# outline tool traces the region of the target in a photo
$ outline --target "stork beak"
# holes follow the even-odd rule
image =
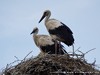
[[[33,30],[30,34],[30,35],[34,33],[34,32]]]
[[[45,18],[45,14],[43,14],[43,15],[39,21],[39,23]]]
[[[30,35],[33,34],[33,30],[30,34]]]

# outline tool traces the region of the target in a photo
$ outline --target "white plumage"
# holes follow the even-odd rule
[[[55,40],[61,41],[62,42],[69,46],[73,45],[74,42],[73,33],[70,28],[63,23],[55,19],[49,19],[51,15],[51,14],[50,10],[45,10],[47,11],[44,11],[43,15],[40,20],[39,23],[45,18],[45,25],[52,38]]]
[[[45,26],[46,24],[47,29],[53,29],[57,28],[61,25],[59,21],[54,19],[48,19],[50,20],[46,21]]]
[[[51,36],[45,35],[38,35],[38,31],[39,31],[37,27],[35,27],[31,33],[32,35],[33,33],[33,38],[35,43],[38,48],[40,48],[41,51],[45,53],[54,54],[55,54],[56,50],[55,52],[55,42],[52,38]],[[62,45],[57,43],[57,54],[63,54],[67,52],[63,49]],[[60,51],[59,52],[59,50],[60,50]]]

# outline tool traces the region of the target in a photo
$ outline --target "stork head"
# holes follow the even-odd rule
[[[47,15],[49,18],[51,14],[50,10],[45,10],[40,20],[39,19],[39,24]]]
[[[37,34],[38,32],[39,31],[37,27],[36,26],[30,34]]]

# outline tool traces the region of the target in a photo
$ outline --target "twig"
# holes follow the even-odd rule
[[[30,51],[24,58],[22,61],[26,61],[25,60],[29,54],[30,54],[34,51]]]
[[[91,51],[96,49],[97,48],[92,48],[94,49],[89,50],[84,54],[86,54]]]
[[[9,71],[10,69],[14,67],[14,66],[11,65],[14,64],[16,62],[21,61],[21,62],[26,59],[27,56],[31,53],[32,53],[32,51],[28,53],[23,60],[19,60],[18,57],[14,56],[17,60],[14,61],[9,64],[6,65],[5,72]]]
[[[8,64],[8,66],[15,63],[15,62],[22,61],[20,60],[16,60],[12,62],[13,63]]]
[[[68,54],[71,56],[83,56],[80,54],[76,54],[72,55],[74,54]]]
[[[94,61],[91,65],[95,66],[96,60],[95,58]]]
[[[75,52],[79,50],[81,47],[80,47],[76,49]]]
[[[18,60],[19,60],[17,56],[13,56]]]
[[[100,69],[100,64],[95,64],[95,68],[96,67]]]
[[[82,53],[82,57],[80,58],[84,58],[85,55],[91,51],[97,48],[93,48],[93,49],[86,51],[88,52],[83,53],[82,51],[78,50],[77,51],[81,53]]]
[[[78,52],[82,53],[82,55],[85,53],[81,52],[83,51],[77,50]]]
[[[15,67],[11,65],[15,63],[15,62],[22,61],[20,60],[15,60],[15,61],[9,64],[7,64],[5,71],[7,71],[12,68]]]

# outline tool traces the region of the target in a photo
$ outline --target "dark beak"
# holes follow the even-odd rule
[[[34,33],[32,32],[31,32],[30,35]]]
[[[33,30],[30,34],[30,35],[34,33],[34,32]]]
[[[45,18],[45,14],[44,13],[39,22],[39,23]]]

